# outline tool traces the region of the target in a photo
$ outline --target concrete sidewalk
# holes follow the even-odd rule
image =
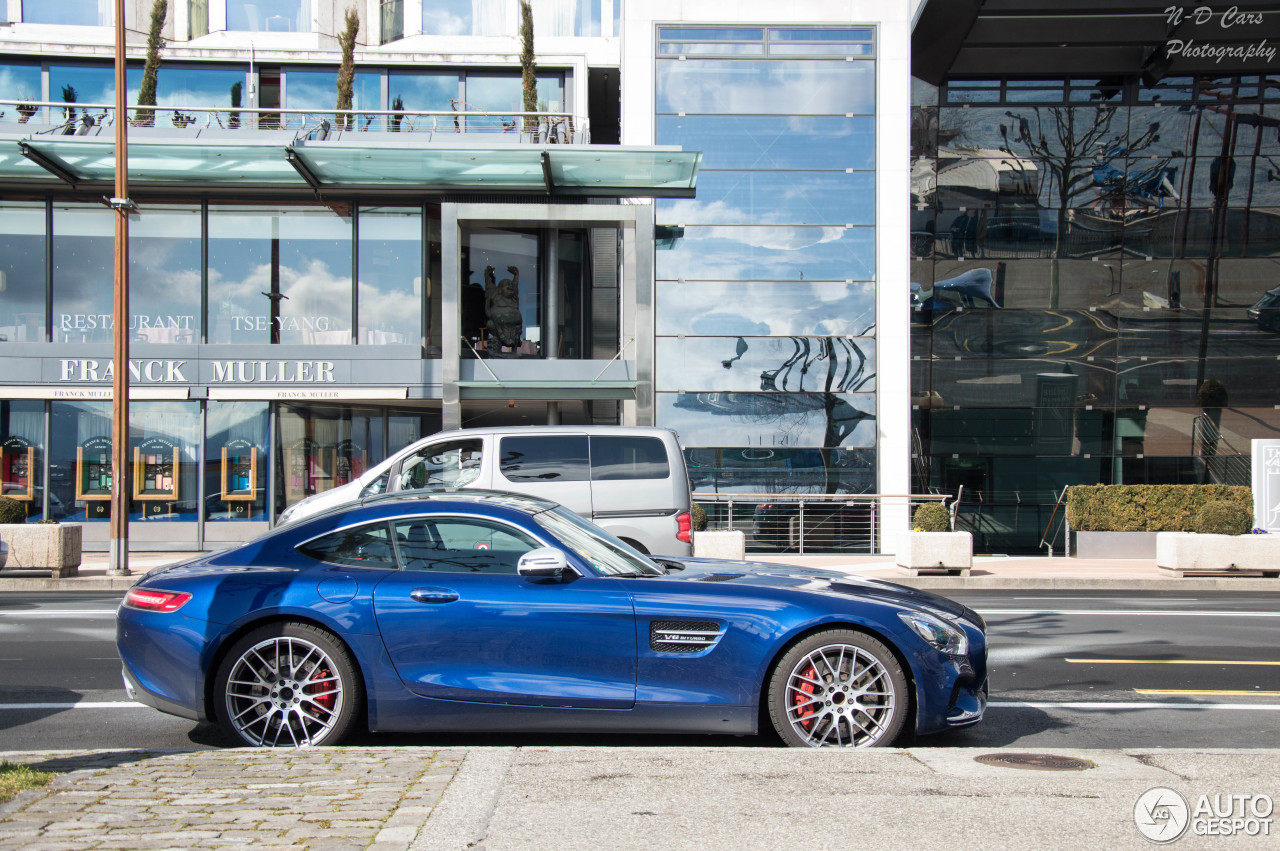
[[[440,849],[682,849],[873,848],[1150,848],[1134,820],[1138,797],[1157,786],[1172,789],[1195,811],[1201,796],[1280,796],[1275,750],[1170,750],[1154,749],[1034,751],[1083,761],[1081,770],[1032,770],[976,762],[975,757],[1007,750],[921,747],[859,751],[816,751],[761,747],[702,747],[692,738],[688,747],[385,747],[177,752],[131,751],[0,753],[0,758],[60,772],[50,789],[26,793],[0,809],[0,849],[193,848],[358,848],[433,851]],[[1263,817],[1241,825],[1235,839],[1197,834],[1195,817],[1178,848],[1280,847],[1271,808],[1258,804]]]
[[[761,561],[829,568],[931,590],[971,590],[1032,589],[1132,591],[1280,591],[1280,580],[1248,575],[1233,575],[1174,578],[1163,575],[1152,559],[1082,559],[1071,557],[1018,557],[976,556],[970,577],[939,575],[907,576],[896,566],[891,555],[831,555],[799,556],[749,553],[747,558]],[[129,554],[130,577],[108,576],[107,553],[86,553],[78,576],[61,579],[49,578],[46,571],[0,570],[0,591],[124,591],[146,572],[196,556],[192,553],[139,552]]]

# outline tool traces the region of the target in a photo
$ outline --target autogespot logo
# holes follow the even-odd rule
[[[1163,787],[1155,787],[1140,795],[1134,807],[1134,819],[1137,827],[1146,838],[1158,843],[1168,843],[1179,839],[1186,831],[1190,821],[1190,808],[1185,798],[1175,790]]]

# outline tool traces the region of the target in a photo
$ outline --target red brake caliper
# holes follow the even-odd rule
[[[793,700],[797,708],[796,714],[803,726],[807,727],[811,722],[810,717],[815,713],[814,706],[810,701],[815,688],[812,682],[805,681],[800,684],[794,696]],[[815,666],[809,665],[799,675],[807,680],[816,680],[817,676]]]
[[[331,683],[313,681],[330,679],[333,675],[328,668],[322,668],[314,673],[309,689],[314,698],[315,702],[326,710],[332,711],[336,702],[336,692]]]

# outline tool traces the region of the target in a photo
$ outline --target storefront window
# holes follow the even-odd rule
[[[464,245],[469,257],[469,263],[464,260],[463,268],[471,271],[463,284],[460,302],[462,334],[475,350],[489,356],[537,356],[541,340],[539,268],[539,241],[536,233],[477,227],[465,236]]]
[[[58,504],[65,507],[67,518],[79,522],[100,522],[109,520],[111,511],[111,488],[113,479],[111,409],[110,401],[51,402],[51,423],[52,441],[50,449],[49,484],[51,506]]]
[[[69,204],[55,206],[53,213],[53,342],[111,342],[113,338],[114,230],[111,212],[104,205]]]
[[[20,501],[26,510],[29,521],[42,519],[44,494],[43,479],[44,447],[44,403],[37,401],[0,401],[0,490],[4,496]],[[50,517],[58,519],[65,515],[66,509],[59,500],[50,499]]]
[[[196,521],[198,504],[196,463],[200,426],[199,402],[152,402],[131,402],[130,409],[131,521]]]
[[[45,338],[45,276],[46,262],[45,205],[41,203],[3,202],[0,206],[0,342],[43,342]]]
[[[423,303],[430,303],[438,310],[440,294],[433,291],[431,280],[422,274],[422,216],[420,208],[362,207],[359,216],[359,287],[358,291],[359,331],[358,341],[362,344],[421,345],[423,334]]]
[[[352,226],[350,217],[337,215],[329,208],[295,208],[273,211],[260,208],[212,207],[209,212],[209,341],[219,343],[351,344],[351,266]]]
[[[131,339],[139,342],[162,343],[194,343],[200,341],[201,237],[200,210],[198,206],[172,206],[148,205],[140,215],[130,216],[130,287]]]
[[[226,0],[227,28],[233,31],[272,32],[311,32],[311,0],[251,0]]]
[[[282,405],[279,410],[279,460],[276,493],[277,513],[306,497],[353,481],[386,456],[383,438],[383,410],[375,409]]]
[[[207,410],[205,472],[205,515],[208,522],[266,520],[266,487],[271,465],[267,449],[268,405],[263,402],[209,402]]]

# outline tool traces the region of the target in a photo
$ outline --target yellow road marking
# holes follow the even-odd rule
[[[1157,689],[1134,689],[1134,693],[1149,695],[1178,695],[1187,696],[1204,695],[1227,696],[1280,696],[1280,691],[1244,690],[1179,690]]]
[[[1256,666],[1280,666],[1280,661],[1252,661],[1230,660],[1153,660],[1131,659],[1096,659],[1066,658],[1065,661],[1069,663],[1094,664],[1159,664],[1182,665],[1221,665],[1228,666],[1233,665]]]

